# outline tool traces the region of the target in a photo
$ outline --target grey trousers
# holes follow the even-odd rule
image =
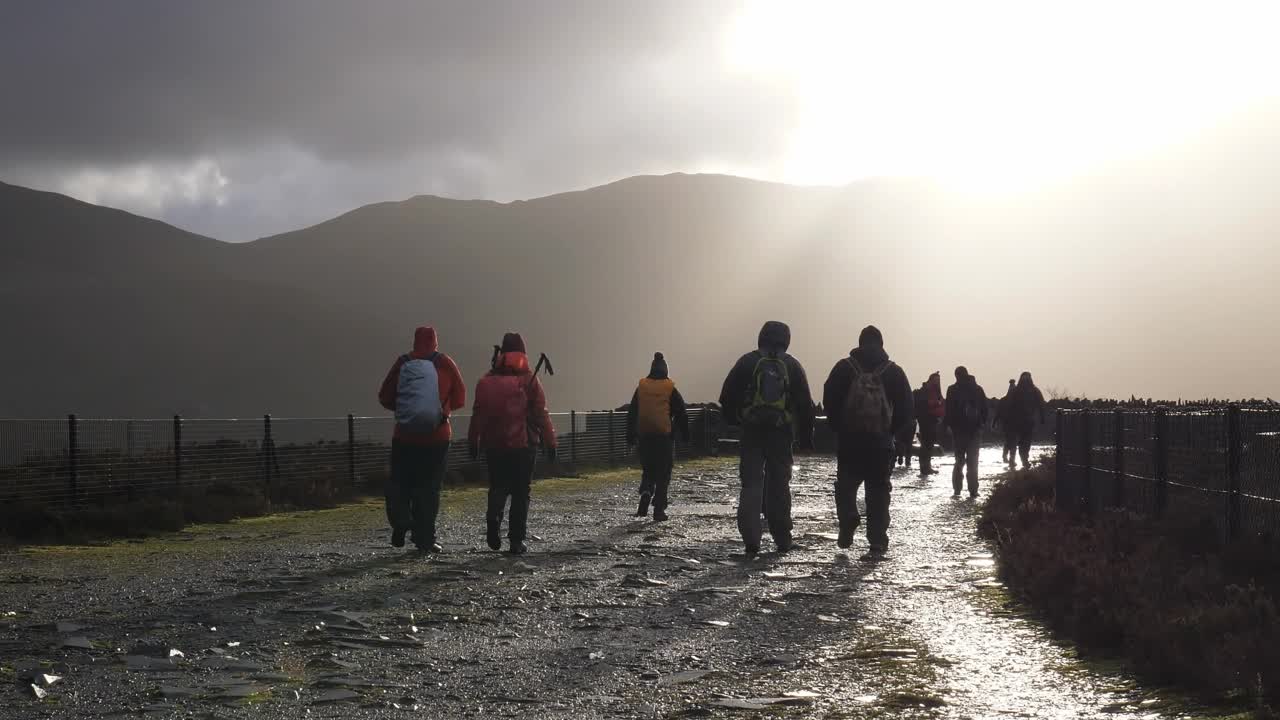
[[[791,427],[765,429],[745,428],[740,445],[740,475],[742,484],[737,513],[738,528],[746,546],[759,546],[762,534],[761,514],[765,516],[770,534],[776,543],[790,543],[792,526],[790,482],[793,462]]]

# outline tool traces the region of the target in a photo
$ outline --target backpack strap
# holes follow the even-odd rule
[[[853,362],[852,357],[846,357],[844,360],[851,368],[854,372],[855,378],[864,374],[864,372],[857,363]]]

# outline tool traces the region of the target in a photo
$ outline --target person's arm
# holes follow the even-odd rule
[[[639,408],[638,399],[638,387],[629,403],[626,421],[626,430],[625,438],[628,446],[636,444],[638,437],[638,412]]]
[[[726,424],[736,426],[741,424],[741,407],[750,370],[747,366],[749,362],[750,355],[748,354],[739,359],[731,369],[723,384],[719,400]]]
[[[678,433],[682,440],[687,443],[690,441],[690,435],[689,420],[687,410],[687,404],[678,390],[673,387],[670,401],[673,427],[673,432]]]
[[[396,406],[396,396],[400,370],[405,358],[401,355],[395,362],[385,377],[378,394],[380,404],[387,410],[394,411]]]
[[[442,398],[442,402],[447,415],[466,406],[466,389],[465,382],[457,365],[449,356],[440,353],[437,357],[436,365],[440,370],[441,379],[448,379],[448,391]]]
[[[845,397],[848,393],[851,376],[851,370],[847,361],[841,360],[834,365],[824,385],[822,405],[826,414],[827,425],[833,433],[837,434],[841,431],[842,415],[840,411],[843,406]]]
[[[543,445],[551,450],[555,450],[558,443],[554,426],[548,411],[544,389],[537,378],[533,377],[528,387],[530,415],[539,433]]]
[[[802,365],[795,359],[791,358],[795,377],[793,385],[794,389],[792,396],[793,407],[792,411],[795,422],[797,434],[797,443],[801,449],[812,449],[813,445],[814,403],[805,371]]]
[[[892,391],[893,403],[892,426],[895,437],[909,426],[913,425],[915,417],[914,400],[909,381],[904,371],[895,364],[892,369],[892,375],[890,379],[893,385]]]
[[[484,382],[483,378],[477,386],[472,409],[472,416],[469,420],[468,425],[468,445],[473,459],[477,456],[477,452],[481,441],[483,440],[482,431],[485,421],[481,404],[481,388]]]
[[[1040,419],[1040,424],[1046,424],[1046,402],[1042,392],[1037,387],[1035,390],[1038,411]]]
[[[959,391],[955,390],[953,393],[953,388],[949,388],[946,392],[944,403],[944,414],[942,420],[943,427],[951,427],[956,418],[958,397]]]

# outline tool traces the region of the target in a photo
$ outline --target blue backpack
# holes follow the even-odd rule
[[[400,369],[396,400],[395,413],[396,423],[406,430],[415,433],[432,433],[443,424],[445,418],[440,394],[438,373],[434,362],[437,352],[425,359],[412,358],[406,354]]]

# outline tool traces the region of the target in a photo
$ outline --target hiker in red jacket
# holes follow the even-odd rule
[[[436,331],[431,327],[418,327],[415,332],[413,351],[398,358],[386,376],[379,391],[379,401],[383,407],[394,412],[396,419],[391,451],[391,475],[386,486],[386,513],[392,529],[391,543],[395,547],[404,547],[406,531],[412,529],[412,541],[419,550],[426,552],[442,552],[436,536],[436,525],[441,491],[447,468],[447,457],[451,438],[450,413],[466,406],[465,384],[460,372],[453,360],[439,351]]]
[[[492,368],[477,384],[468,440],[472,459],[477,458],[482,449],[486,456],[489,478],[486,539],[489,547],[495,551],[501,548],[500,529],[508,497],[511,498],[508,536],[512,555],[527,552],[526,540],[530,490],[538,446],[546,447],[549,459],[554,463],[557,444],[556,433],[548,412],[543,387],[531,370],[523,339],[518,333],[507,333]]]

